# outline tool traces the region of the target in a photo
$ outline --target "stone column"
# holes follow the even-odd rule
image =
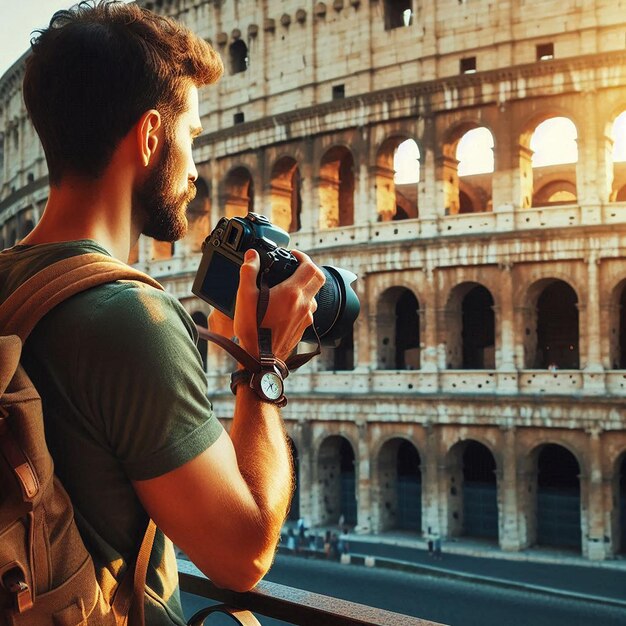
[[[294,429],[300,444],[298,451],[299,471],[300,515],[307,520],[309,525],[312,525],[313,517],[313,491],[312,487],[313,481],[313,461],[314,455],[312,445],[312,431],[310,422],[304,421],[297,424]]]
[[[367,421],[357,421],[357,426],[359,435],[356,459],[359,465],[355,468],[357,489],[356,495],[357,501],[357,525],[354,532],[361,533],[368,533],[371,529],[371,511],[372,505],[371,494],[372,474],[370,462],[370,440]]]
[[[514,426],[504,427],[504,447],[502,451],[502,466],[498,482],[499,526],[499,543],[502,550],[511,551],[519,551],[522,547],[522,543],[519,530],[519,521],[520,509],[518,499],[518,483],[516,449],[516,432]]]
[[[435,122],[431,115],[418,122],[418,133],[421,137],[420,156],[420,180],[418,184],[418,205],[421,233],[426,236],[435,236],[438,231],[438,218],[442,211],[443,205],[439,205],[436,190],[436,176],[435,157],[437,153],[437,142]]]
[[[606,171],[602,174],[598,157],[602,155],[596,138],[598,122],[596,97],[594,93],[588,91],[579,96],[578,105],[583,107],[583,117],[585,124],[578,128],[578,161],[576,165],[576,175],[577,201],[581,208],[581,224],[600,224],[602,220],[601,211],[601,187],[606,187]]]
[[[610,529],[605,527],[605,512],[604,489],[601,458],[602,452],[599,429],[589,429],[589,474],[585,477],[581,476],[581,517],[583,549],[583,554],[591,560],[604,560],[607,556],[608,545],[604,542],[604,537],[610,535]],[[583,499],[584,491],[587,497]]]
[[[355,171],[354,190],[355,194],[354,203],[354,217],[353,222],[355,226],[367,224],[368,222],[373,221],[373,217],[376,212],[375,204],[370,197],[370,190],[374,189],[374,184],[370,177],[369,169],[366,161],[360,157],[354,162]]]
[[[515,316],[513,304],[513,292],[512,263],[504,263],[499,266],[500,274],[499,307],[495,308],[496,320],[496,335],[499,339],[499,343],[496,347],[497,389],[498,393],[517,393],[517,372],[515,356],[516,349],[515,344]]]
[[[587,260],[588,279],[587,284],[587,302],[585,319],[579,319],[580,328],[585,330],[584,354],[581,354],[581,365],[584,370],[583,378],[585,393],[598,395],[606,393],[606,385],[604,371],[602,364],[601,346],[603,342],[601,334],[600,315],[600,291],[598,274],[600,261],[596,252],[592,252]]]
[[[440,509],[446,510],[445,504],[440,506],[440,500],[445,497],[445,491],[440,492],[439,441],[435,427],[431,424],[426,424],[426,441],[425,456],[421,463],[422,479],[422,529],[425,534],[442,534],[443,530],[440,521]]]
[[[302,201],[301,224],[302,231],[309,231],[317,228],[319,213],[319,205],[316,187],[314,183],[314,166],[313,162],[314,156],[313,143],[309,140],[304,140],[304,160],[299,165],[301,176],[301,191]]]
[[[533,152],[530,148],[520,144],[517,151],[518,159],[518,168],[516,174],[513,178],[512,197],[513,205],[515,209],[523,209],[532,207],[533,186],[532,156]]]

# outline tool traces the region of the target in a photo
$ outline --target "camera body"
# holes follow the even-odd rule
[[[271,287],[281,282],[294,273],[298,265],[297,259],[291,252],[277,244],[284,241],[286,245],[289,241],[289,235],[279,228],[271,224],[267,217],[254,213],[249,213],[246,218],[221,218],[215,228],[202,245],[203,256],[191,292],[207,301],[229,317],[234,318],[235,302],[239,281],[239,268],[243,264],[245,252],[251,248],[258,252],[261,264],[259,278],[263,275],[267,284]]]
[[[285,280],[295,272],[299,264],[295,256],[285,247],[289,244],[289,235],[282,229],[273,225],[265,216],[249,212],[246,217],[222,218],[204,242],[202,248],[203,255],[191,291],[229,317],[234,318],[236,299],[239,282],[239,274],[246,250],[253,249],[259,254],[261,267],[258,280],[263,279],[270,288]],[[316,341],[318,337],[323,345],[334,345],[351,329],[360,309],[359,300],[350,285],[356,279],[356,275],[346,270],[329,266],[321,266],[327,280],[316,296],[318,307],[313,319],[313,325],[306,330],[303,337],[303,341]]]

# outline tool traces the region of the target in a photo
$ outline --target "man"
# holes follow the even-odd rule
[[[195,325],[178,302],[163,292],[124,281],[85,291],[58,306],[38,324],[25,346],[23,363],[43,398],[47,438],[57,472],[73,500],[80,531],[103,581],[118,578],[135,558],[149,515],[159,527],[146,584],[146,623],[152,626],[183,624],[172,541],[184,551],[217,585],[243,591],[255,585],[271,564],[292,492],[292,467],[283,425],[276,405],[263,402],[248,385],[239,384],[230,436],[219,424],[206,397],[206,381],[195,344]],[[197,174],[192,155],[192,141],[201,131],[197,88],[217,81],[223,71],[220,59],[208,44],[179,24],[131,4],[106,2],[93,6],[87,3],[56,14],[34,43],[24,79],[24,100],[44,148],[49,171],[50,195],[40,222],[22,243],[0,254],[0,302],[39,269],[57,260],[86,252],[100,252],[124,261],[141,233],[168,242],[183,237],[187,227],[185,208],[194,195]],[[311,320],[323,275],[303,253],[295,252],[301,264],[293,276],[272,289],[263,326],[272,329],[274,354],[285,361]],[[245,351],[258,356],[256,318],[258,256],[251,252],[242,267],[234,324],[222,315],[211,316],[213,329],[226,335],[236,335]]]

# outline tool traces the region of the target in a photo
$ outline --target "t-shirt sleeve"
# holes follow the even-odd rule
[[[101,290],[102,294],[89,319],[82,323],[77,338],[80,343],[76,371],[85,377],[78,388],[83,390],[83,399],[92,418],[98,422],[93,426],[105,435],[106,443],[121,462],[130,479],[141,480],[157,477],[181,466],[208,448],[222,432],[222,427],[215,415],[206,394],[206,378],[195,342],[195,330],[192,320],[177,300],[165,293],[150,287],[118,283]]]

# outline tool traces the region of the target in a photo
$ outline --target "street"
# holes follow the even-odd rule
[[[439,577],[417,575],[383,569],[341,565],[337,563],[279,555],[266,580],[370,605],[443,623],[452,626],[586,626],[591,623],[601,626],[624,626],[626,622],[626,610],[575,600],[471,583]],[[188,616],[209,602],[183,594],[183,604]],[[263,626],[282,626],[287,623],[257,615]],[[210,623],[220,625],[219,620]]]

